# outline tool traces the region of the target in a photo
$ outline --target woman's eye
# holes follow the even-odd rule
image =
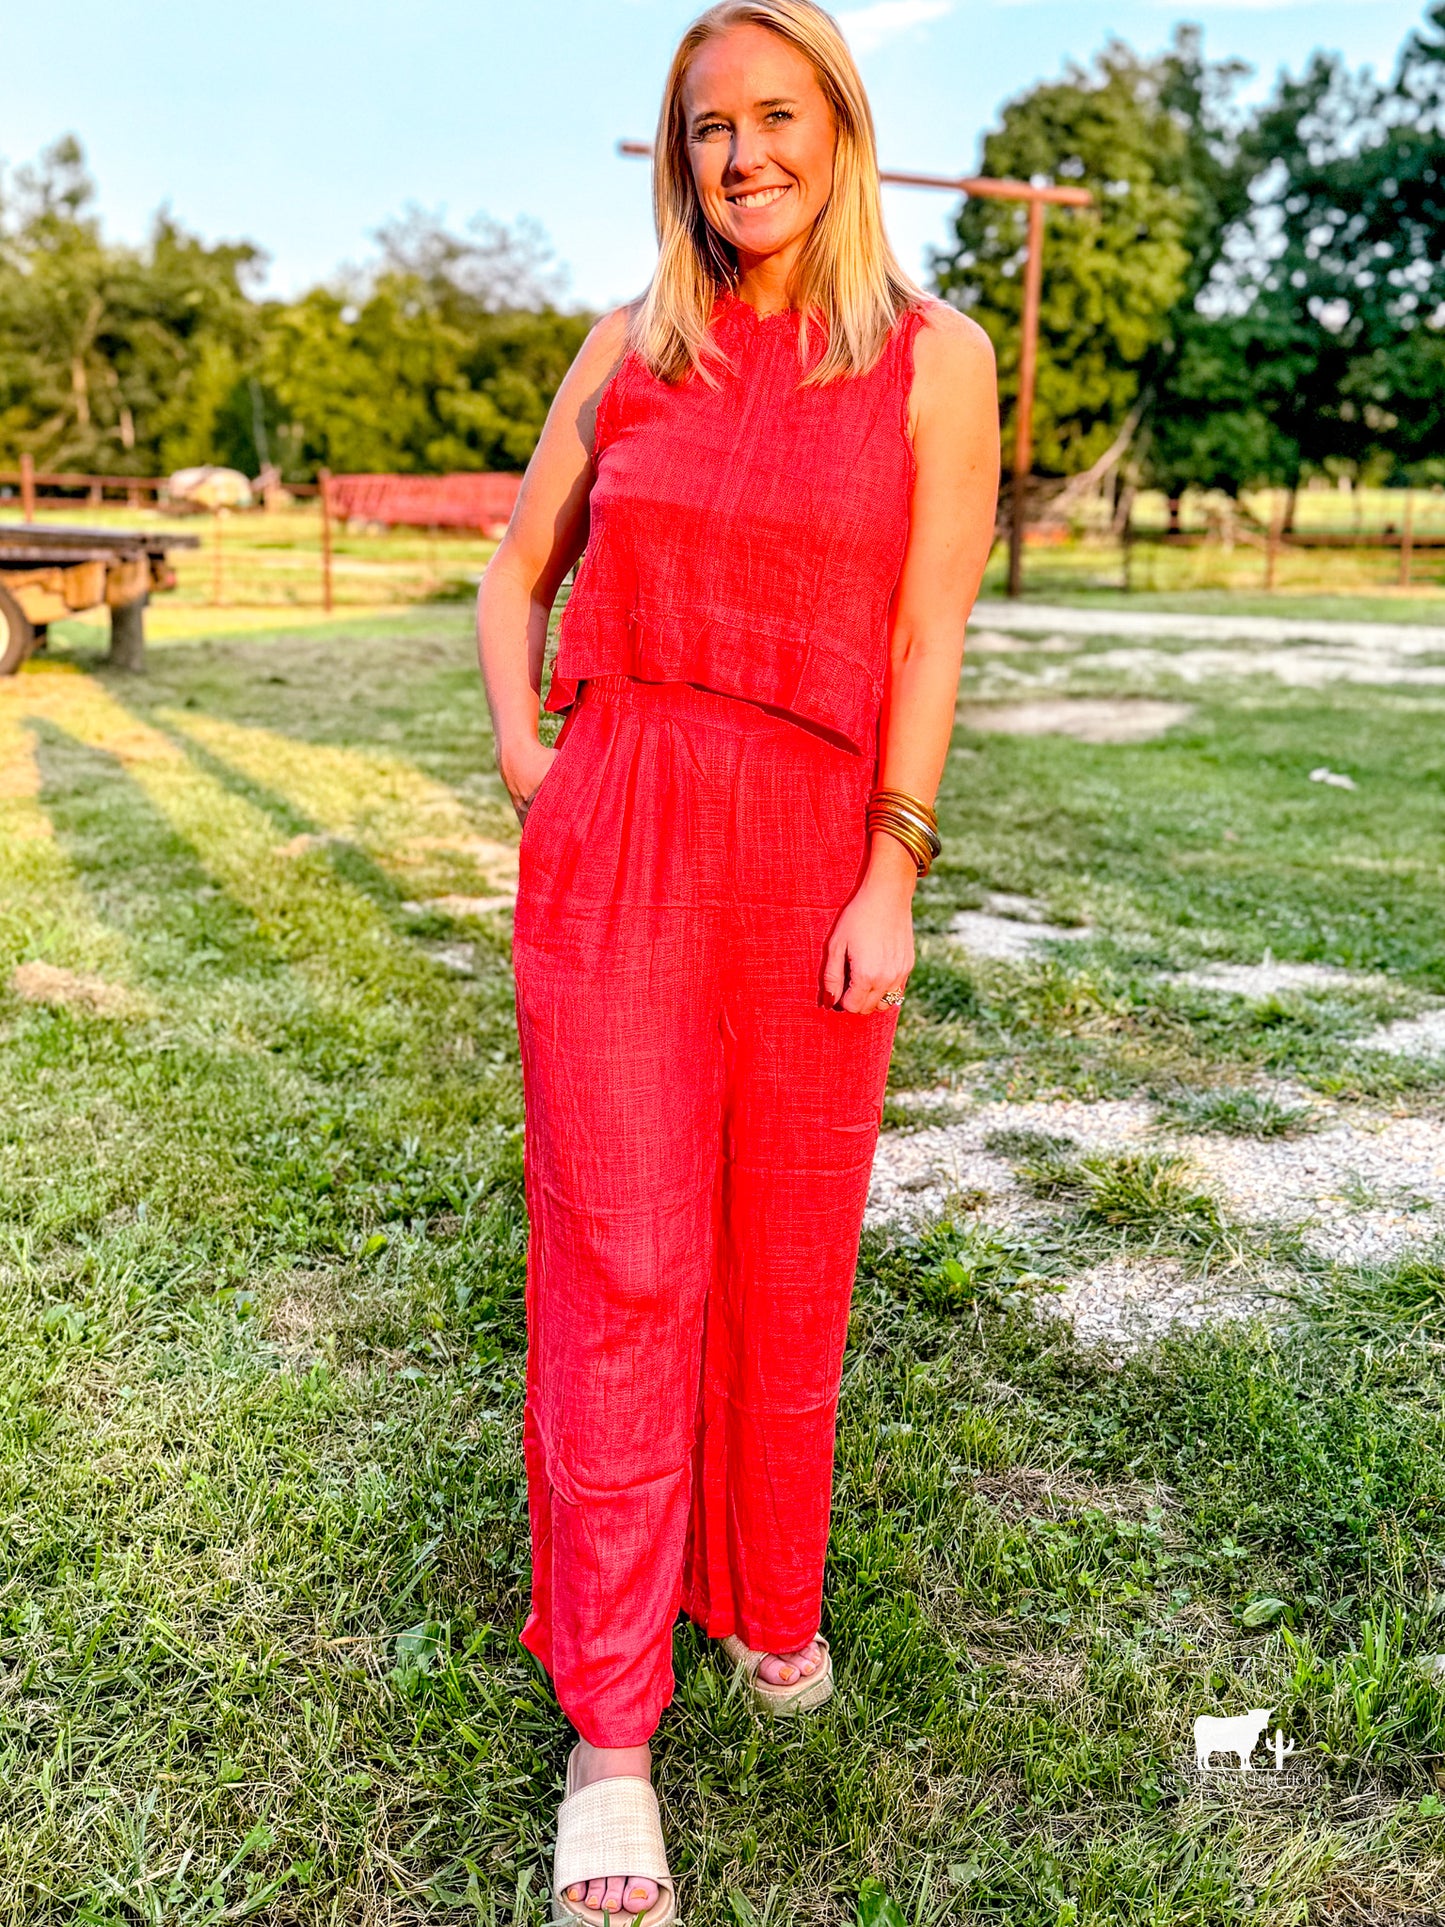
[[[789,121],[795,118],[790,110],[773,110],[768,117],[771,120],[778,120]]]

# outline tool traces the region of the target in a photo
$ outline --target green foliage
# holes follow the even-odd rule
[[[1089,71],[1073,67],[1061,81],[1041,84],[1005,106],[1001,127],[984,138],[982,172],[1026,179],[1043,176],[1090,188],[1096,203],[1090,210],[1053,210],[1048,230],[1035,423],[1035,464],[1042,474],[1070,474],[1103,455],[1150,381],[1174,316],[1191,302],[1230,221],[1241,208],[1246,179],[1238,165],[1226,107],[1240,68],[1204,63],[1195,30],[1180,30],[1167,54],[1148,61],[1112,40]],[[1001,393],[1011,403],[1017,388],[1026,212],[1016,204],[981,199],[966,201],[956,221],[956,246],[934,257],[936,287],[985,326],[998,351]]]
[[[1445,125],[1445,5],[1406,41],[1392,79],[1348,71],[1338,56],[1315,54],[1299,77],[1283,74],[1271,98],[1246,115],[1233,100],[1243,68],[1204,62],[1196,29],[1181,29],[1167,53],[1149,61],[1112,41],[1089,71],[1076,68],[1012,101],[984,143],[983,172],[1082,183],[1096,195],[1094,209],[1051,213],[1041,319],[1035,466],[1043,475],[1070,475],[1098,460],[1132,426],[1132,475],[1176,498],[1188,487],[1239,492],[1265,484],[1294,488],[1304,476],[1343,466],[1427,483],[1445,478],[1445,206],[1437,192]],[[934,259],[937,289],[979,319],[996,342],[1005,401],[1016,393],[1025,215],[1015,204],[969,201],[956,220],[956,244]]]
[[[1223,1237],[1223,1227],[1215,1199],[1194,1187],[1186,1160],[1151,1152],[1085,1158],[1081,1165],[1084,1188],[1082,1220],[1154,1244],[1170,1241],[1187,1246],[1213,1245]]]
[[[980,1006],[976,987],[967,973],[956,965],[931,957],[922,957],[917,961],[908,981],[909,994],[916,998],[933,1018],[946,1022],[976,1016]]]
[[[264,381],[297,434],[297,462],[304,471],[324,464],[340,472],[434,472],[522,468],[535,446],[551,399],[587,331],[587,318],[550,312],[503,315],[451,312],[412,277],[388,271],[358,306],[336,292],[318,288],[269,318],[261,364]]]
[[[1445,1244],[1433,1249],[1409,1253],[1384,1264],[1369,1266],[1334,1266],[1295,1295],[1317,1321],[1347,1337],[1376,1343],[1424,1340],[1438,1345],[1445,1336]]]
[[[856,1919],[858,1927],[908,1927],[905,1917],[897,1904],[879,1883],[868,1878],[860,1885]]]
[[[189,464],[219,460],[253,474],[271,461],[291,480],[311,476],[322,463],[339,470],[426,472],[523,468],[537,441],[549,404],[589,325],[589,316],[559,312],[554,303],[557,283],[538,235],[481,221],[458,237],[419,212],[380,231],[381,260],[355,287],[317,288],[286,304],[254,298],[262,255],[250,244],[205,245],[162,214],[142,250],[108,243],[91,211],[94,193],[78,144],[66,139],[16,177],[16,192],[0,210],[0,462],[11,464],[27,449],[42,469],[161,474]]]
[[[974,1225],[944,1218],[915,1233],[864,1237],[863,1272],[890,1289],[909,1292],[935,1312],[952,1313],[985,1309],[996,1311],[1021,1303],[1029,1290],[1052,1288],[1035,1253],[1024,1246]]]
[[[1275,234],[1268,252],[1246,266],[1252,313],[1294,347],[1289,381],[1280,386],[1278,416],[1309,462],[1335,456],[1364,461],[1377,451],[1408,467],[1445,458],[1445,411],[1439,379],[1445,347],[1440,308],[1445,295],[1445,211],[1437,186],[1445,128],[1445,5],[1429,12],[1429,28],[1409,35],[1391,81],[1349,72],[1337,56],[1315,55],[1300,80],[1286,79],[1260,121],[1255,139],[1260,159],[1272,169]],[[1420,479],[1439,478],[1429,467]]]
[[[260,311],[247,290],[261,259],[249,244],[207,246],[161,215],[144,250],[105,243],[91,208],[95,191],[77,143],[64,139],[17,177],[15,194],[0,210],[0,460],[12,465],[22,448],[34,453],[38,466],[118,473],[159,472],[209,457],[219,416],[260,341]]]

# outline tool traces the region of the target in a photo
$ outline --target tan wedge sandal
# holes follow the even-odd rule
[[[675,1888],[669,1869],[655,1792],[648,1782],[629,1776],[610,1777],[576,1788],[577,1747],[568,1760],[566,1794],[559,1809],[553,1875],[554,1927],[583,1922],[595,1927],[601,1912],[568,1899],[565,1891],[575,1884],[628,1875],[657,1882],[659,1898],[640,1918],[640,1927],[670,1927],[677,1919]],[[613,1927],[630,1927],[639,1917],[624,1905],[610,1914]]]
[[[749,1680],[755,1701],[760,1708],[776,1715],[790,1716],[812,1710],[827,1701],[834,1692],[833,1668],[828,1642],[820,1634],[815,1640],[824,1658],[818,1670],[787,1685],[775,1684],[761,1677],[758,1670],[764,1660],[778,1655],[751,1649],[733,1634],[721,1641],[724,1656]]]

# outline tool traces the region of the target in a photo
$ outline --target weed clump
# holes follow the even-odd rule
[[[1409,1253],[1379,1266],[1333,1267],[1324,1277],[1288,1294],[1316,1323],[1337,1336],[1354,1340],[1397,1341],[1445,1339],[1445,1240],[1428,1250]]]
[[[991,1132],[985,1141],[986,1149],[1013,1162],[1019,1180],[1033,1195],[1042,1199],[1065,1199],[1081,1194],[1083,1183],[1077,1140],[1066,1135],[1025,1128],[1006,1128]]]
[[[1011,1127],[991,1131],[985,1139],[985,1148],[991,1153],[1016,1161],[1036,1160],[1051,1155],[1063,1155],[1077,1150],[1077,1140],[1070,1136],[1032,1129]]]
[[[1318,1118],[1310,1107],[1286,1105],[1270,1093],[1237,1088],[1230,1089],[1176,1092],[1159,1101],[1160,1119],[1174,1129],[1234,1136],[1274,1139],[1296,1136],[1315,1128]]]
[[[1084,1160],[1081,1167],[1084,1192],[1081,1214],[1082,1221],[1120,1232],[1134,1239],[1157,1244],[1161,1240],[1194,1247],[1216,1244],[1225,1234],[1217,1203],[1208,1193],[1195,1188],[1185,1159],[1156,1153],[1128,1153]]]
[[[1034,1197],[1075,1205],[1079,1230],[1106,1230],[1155,1249],[1198,1250],[1216,1245],[1227,1233],[1215,1198],[1196,1187],[1187,1161],[1180,1156],[1150,1152],[1078,1155],[1075,1140],[1026,1129],[995,1132],[987,1141],[988,1148],[1011,1158],[1020,1181]]]
[[[889,1241],[871,1254],[865,1246],[861,1261],[863,1270],[888,1289],[918,1301],[932,1311],[946,1313],[1003,1312],[1021,1304],[1030,1291],[1062,1289],[1037,1269],[1034,1255],[1024,1244],[1001,1236],[978,1225],[948,1217]]]

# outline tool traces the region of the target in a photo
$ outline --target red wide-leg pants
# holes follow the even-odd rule
[[[754,1649],[795,1651],[819,1631],[837,1404],[852,1284],[897,1010],[853,1015],[831,1009],[821,984],[827,938],[862,874],[873,763],[774,711],[688,685],[606,677],[586,681],[523,828],[514,956],[526,1110],[525,1183],[530,1222],[525,1443],[533,1553],[532,1607],[522,1638],[552,1677],[561,1707],[589,1743],[619,1748],[648,1740],[672,1694],[671,1638],[679,1606],[714,1638],[736,1632]]]

